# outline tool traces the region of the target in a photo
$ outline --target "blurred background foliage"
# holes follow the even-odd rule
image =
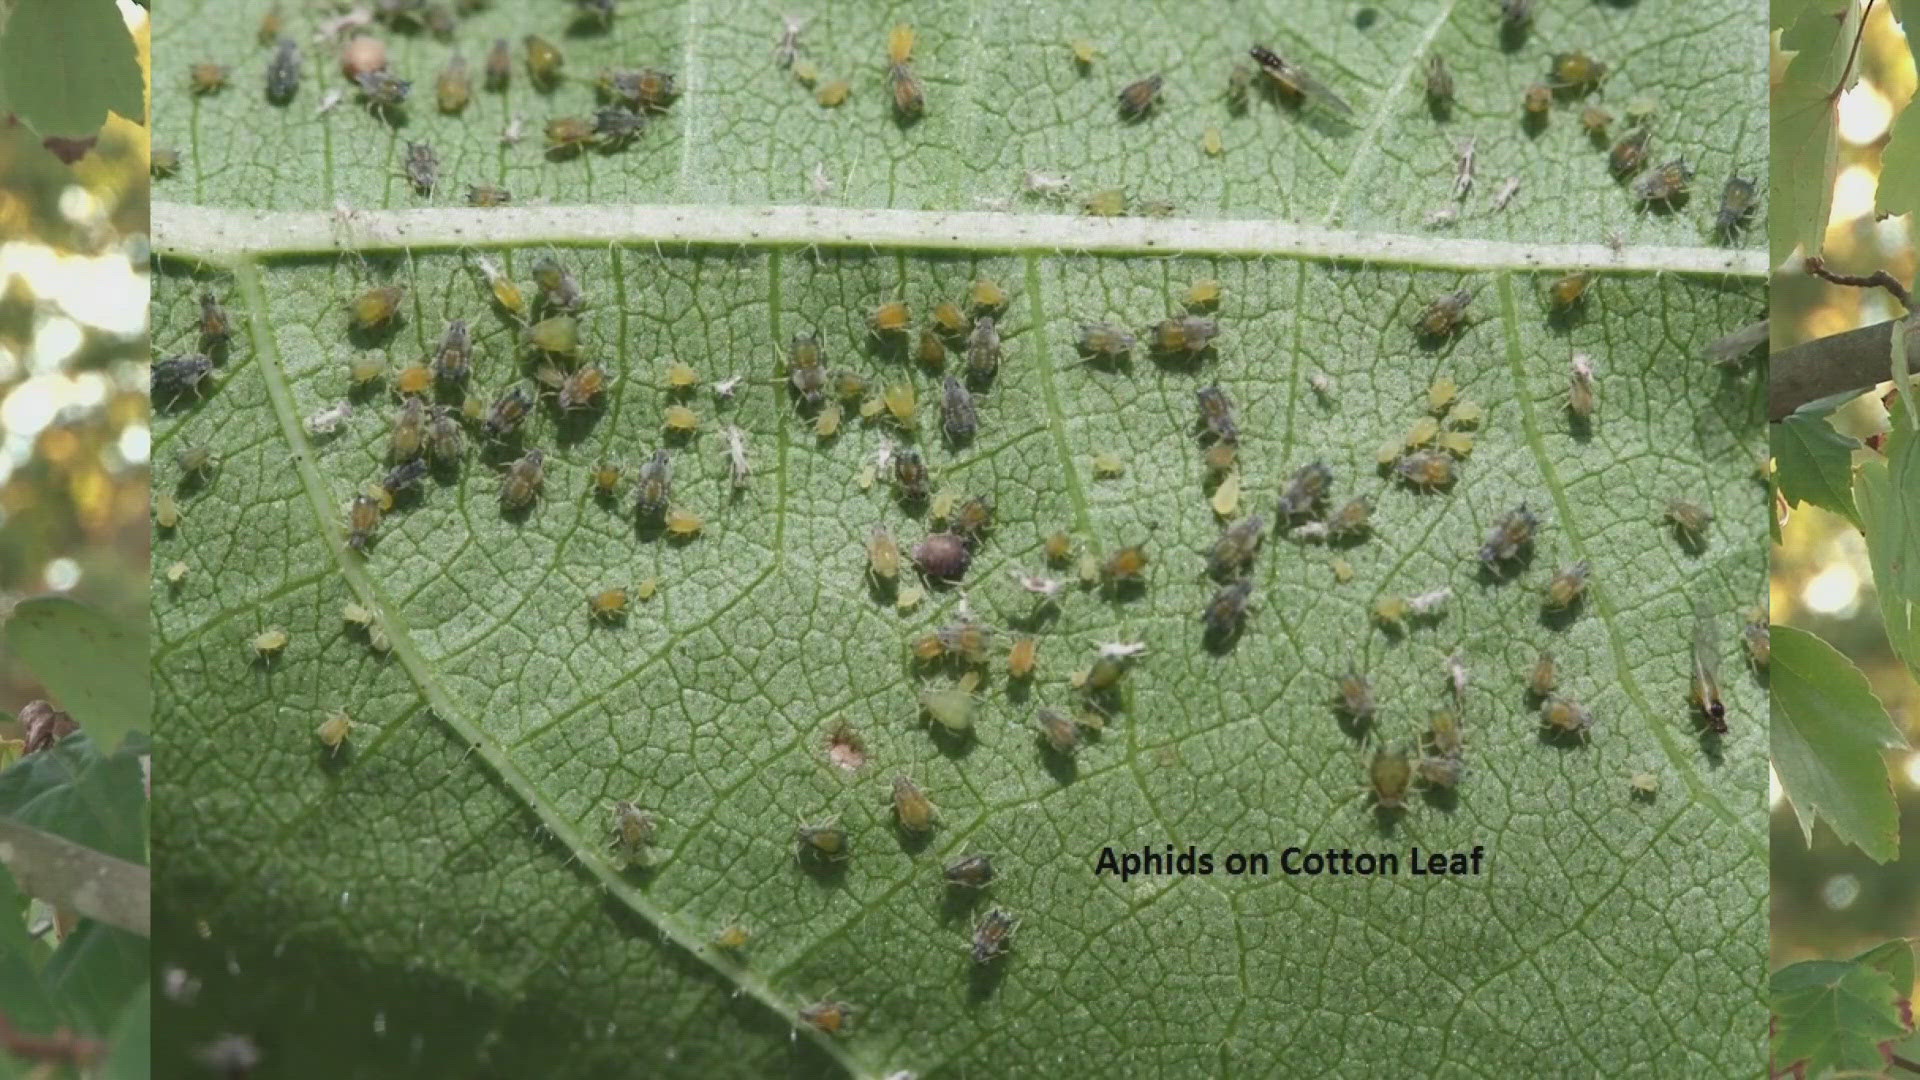
[[[147,583],[149,455],[147,360],[149,149],[146,127],[114,115],[101,131],[93,149],[70,166],[59,161],[26,126],[0,121],[0,620],[22,599],[48,593],[64,593],[144,622]],[[5,720],[25,702],[44,695],[28,673],[0,655],[0,740],[18,735]],[[122,9],[135,33],[142,67],[147,67],[147,14],[125,2]]]
[[[1776,783],[1770,793],[1772,820],[1772,942],[1774,967],[1814,957],[1847,957],[1895,936],[1920,936],[1920,752],[1889,757],[1903,822],[1900,858],[1883,866],[1836,840],[1823,824],[1816,827],[1809,847]],[[1889,649],[1877,608],[1871,573],[1861,535],[1843,518],[1805,504],[1787,515],[1772,559],[1771,621],[1804,629],[1825,639],[1859,665],[1908,738],[1920,746],[1920,689]],[[1889,126],[1916,96],[1916,71],[1911,53],[1885,2],[1869,11],[1861,46],[1859,82],[1840,100],[1840,158],[1824,252],[1831,269],[1843,274],[1867,274],[1883,267],[1907,282],[1915,279],[1916,259],[1912,217],[1878,218],[1874,203]],[[1771,312],[1774,349],[1890,319],[1900,314],[1884,291],[1833,286],[1803,275],[1780,275],[1773,284]],[[1886,429],[1887,416],[1877,391],[1849,403],[1831,417],[1837,430],[1864,439]],[[1777,78],[1782,66],[1776,48],[1774,71]]]

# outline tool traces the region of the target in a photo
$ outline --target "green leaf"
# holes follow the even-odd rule
[[[1897,857],[1899,844],[1898,813],[1882,748],[1904,747],[1907,743],[1860,672],[1850,660],[1816,636],[1791,627],[1774,626],[1771,674],[1773,717],[1771,746],[1774,765],[1809,842],[1815,816],[1825,819],[1838,837],[1883,863]]]
[[[1887,1065],[1879,1044],[1904,1034],[1896,1005],[1898,994],[1889,972],[1859,961],[1817,961],[1798,962],[1773,973],[1770,990],[1776,1026],[1773,1036],[1774,1069],[1781,1070],[1804,1061],[1807,1076],[1822,1076],[1830,1070],[1861,1070],[1878,1075]]]
[[[1773,426],[1771,448],[1781,492],[1792,506],[1807,502],[1844,516],[1858,524],[1851,488],[1851,452],[1860,446],[1859,440],[1838,433],[1824,416],[1795,413]]]
[[[1885,447],[1887,461],[1863,461],[1855,476],[1853,495],[1874,576],[1875,589],[1890,647],[1911,669],[1920,670],[1920,622],[1916,619],[1920,597],[1920,521],[1914,518],[1915,497],[1920,497],[1920,440],[1908,438],[1901,427],[1895,426]]]
[[[106,120],[110,110],[137,122],[145,115],[144,83],[131,34],[112,0],[14,0],[12,13],[0,30],[0,92],[7,106],[43,136],[81,137],[95,133]]]
[[[61,1019],[62,1011],[47,994],[34,960],[34,946],[24,922],[29,900],[20,890],[4,863],[0,863],[0,1009],[14,1025],[29,1031],[50,1031]]]
[[[1754,8],[1732,4],[1567,6],[1556,32],[1620,61],[1606,98],[1657,95],[1659,153],[1694,160],[1704,180],[1687,208],[1641,215],[1565,105],[1534,140],[1516,125],[1520,91],[1546,71],[1546,39],[1503,53],[1487,9],[1447,3],[1393,5],[1365,32],[1340,5],[1290,5],[1269,43],[1298,53],[1360,110],[1345,130],[1262,98],[1237,116],[1218,98],[1247,31],[1111,5],[916,10],[928,116],[901,126],[885,115],[880,12],[836,9],[803,38],[826,73],[855,79],[849,105],[830,113],[771,64],[772,9],[621,10],[608,37],[565,37],[518,5],[494,5],[444,45],[423,34],[392,45],[418,96],[397,132],[350,105],[313,116],[337,76],[316,64],[292,106],[271,108],[251,80],[194,102],[163,82],[156,124],[187,160],[156,206],[155,350],[196,351],[200,292],[213,292],[240,327],[212,388],[155,416],[158,489],[180,492],[181,524],[155,538],[157,564],[186,560],[195,573],[155,595],[157,956],[204,983],[195,1007],[156,1001],[159,1073],[226,1030],[292,1048],[312,1075],[368,1073],[414,1047],[449,1074],[556,1075],[1018,1074],[1048,1042],[1152,1076],[1405,1070],[1405,1030],[1453,1030],[1440,1071],[1588,1074],[1603,1059],[1736,1073],[1759,1065],[1755,1040],[1721,1040],[1764,1000],[1766,690],[1726,658],[1730,733],[1703,742],[1687,710],[1693,597],[1734,619],[1764,588],[1758,485],[1762,379],[1700,362],[1703,346],[1765,310],[1758,236],[1708,241],[1720,182],[1759,171],[1764,118]],[[341,503],[386,472],[392,397],[376,387],[331,438],[310,438],[303,421],[345,399],[350,359],[419,362],[453,316],[476,327],[474,393],[486,402],[529,369],[472,270],[485,257],[521,282],[550,246],[585,288],[584,352],[616,377],[601,410],[535,409],[522,445],[546,451],[545,498],[520,519],[498,512],[499,453],[474,455],[397,505],[365,556],[346,547]],[[979,618],[1039,635],[1040,673],[1024,692],[990,662],[971,745],[942,744],[916,718],[916,692],[954,679],[907,664],[906,642],[956,619],[961,590],[937,590],[906,614],[867,584],[862,545],[876,522],[912,542],[925,521],[858,477],[891,433],[854,414],[825,442],[783,388],[784,343],[817,331],[831,366],[917,387],[934,483],[994,496],[997,518],[963,590]],[[1218,536],[1193,430],[1196,389],[1216,379],[1238,406],[1245,509],[1271,516],[1283,479],[1317,457],[1335,472],[1335,497],[1376,496],[1373,537],[1341,550],[1272,536],[1254,570],[1256,608],[1237,642],[1205,648],[1203,551]],[[420,96],[447,55],[547,31],[583,76],[613,62],[674,65],[687,92],[632,149],[559,162],[494,139],[507,120],[584,113],[590,87],[480,94],[457,121]],[[939,381],[890,356],[865,323],[882,299],[907,299],[918,319],[983,275],[1007,287],[1006,355],[972,447],[948,448],[931,419]],[[1444,657],[1457,648],[1468,668],[1469,780],[1384,825],[1360,794],[1365,753],[1329,709],[1337,674],[1357,663],[1373,678],[1385,738],[1406,741],[1443,702]],[[1103,848],[1474,850],[1497,861],[1469,880],[1095,876]],[[700,539],[666,543],[585,489],[600,457],[636,466],[660,445],[668,357],[699,369],[701,433],[674,451],[677,501],[705,518]],[[1375,451],[1426,413],[1428,385],[1444,373],[1487,412],[1454,491],[1419,496],[1380,475]],[[1223,283],[1218,349],[1192,368],[1139,353],[1120,371],[1084,363],[1073,345],[1084,320],[1150,326],[1201,276]],[[1069,768],[1042,755],[1030,729],[1037,706],[1072,706],[1071,674],[1114,641],[1144,641],[1122,710]],[[1144,541],[1154,561],[1138,596],[1069,588],[1042,620],[1009,573],[1047,573],[1039,542],[1063,527],[1095,556]],[[1174,218],[1098,221],[1015,191],[1028,167],[1179,204]],[[1542,647],[1560,656],[1567,689],[1602,717],[1590,746],[1544,743],[1521,681]],[[1507,582],[1481,577],[1475,555],[1494,521],[1524,501],[1546,520],[1532,561]],[[189,32],[161,19],[156,68],[262,54],[237,16]],[[606,814],[610,799],[637,799],[660,819],[659,853],[646,872],[611,864]],[[855,848],[843,871],[816,877],[795,864],[793,827],[838,816]],[[925,844],[901,843],[884,802],[897,772],[926,786],[944,822]],[[972,920],[996,902],[1024,920],[1006,962],[975,975],[965,949]],[[1376,598],[1452,588],[1445,615],[1392,640],[1369,622]],[[1421,346],[1407,324],[1430,299],[1466,286],[1474,322],[1453,342]],[[343,305],[386,281],[410,289],[392,335],[348,336]],[[941,864],[967,850],[996,854],[1003,876],[977,905],[940,887]],[[1455,120],[1440,126],[1420,103],[1420,57],[1444,50],[1463,90]],[[1542,618],[1541,590],[1553,568],[1588,559],[1593,593],[1572,618]],[[1113,113],[1118,83],[1157,67],[1167,76],[1166,112],[1126,126]],[[1393,1023],[1275,1042],[1300,1017],[1360,999]],[[849,1038],[792,1037],[797,1007],[830,994],[860,1010]],[[1476,136],[1479,181],[1451,232],[1424,225],[1451,197],[1454,146]],[[660,592],[613,627],[588,623],[588,592],[655,578]],[[1676,494],[1717,514],[1703,550],[1685,550],[1660,520]],[[396,174],[408,140],[436,146],[443,185],[422,199]],[[1583,428],[1565,410],[1573,354],[1593,357],[1601,406]],[[1581,266],[1599,270],[1583,311],[1550,319],[1546,284]],[[168,451],[198,443],[221,456],[216,474],[183,488]],[[859,733],[869,765],[849,775],[826,756],[837,724]],[[515,205],[482,212],[451,207],[479,179],[510,187]],[[733,491],[722,427],[741,429],[754,475]],[[1085,33],[1118,59],[1076,74],[1064,43]],[[313,730],[336,709],[361,722],[336,757]],[[389,652],[340,618],[347,602],[376,611]],[[1323,943],[1310,975],[1273,980],[1302,940]],[[733,919],[754,932],[739,960],[707,944]],[[1665,781],[1654,803],[1632,801],[1628,777],[1651,769]],[[1469,990],[1501,1023],[1456,1023]],[[288,647],[259,659],[249,640],[277,626]],[[1690,993],[1674,1002],[1670,972],[1684,953]],[[1227,153],[1209,160],[1198,139],[1217,124]],[[1507,211],[1491,209],[1506,176],[1522,179]],[[1100,453],[1122,458],[1122,476],[1095,478]],[[814,164],[836,185],[814,203]],[[707,387],[742,376],[728,404]]]
[[[1778,266],[1799,246],[1807,256],[1819,255],[1830,212],[1837,157],[1837,102],[1842,80],[1854,75],[1847,66],[1859,20],[1857,9],[1849,3],[1837,18],[1825,5],[1811,5],[1783,35],[1782,48],[1797,52],[1771,94],[1770,165],[1773,182],[1767,219],[1771,261]]]
[[[95,740],[110,750],[118,745],[127,732],[145,729],[152,705],[148,680],[132,675],[144,668],[148,641],[143,627],[64,597],[39,597],[19,603],[0,629],[0,644],[23,660],[36,677],[49,688],[56,704],[69,713]]]
[[[102,1074],[110,1080],[144,1080],[152,1075],[151,1060],[151,1007],[149,987],[143,982],[124,1008],[111,1033],[111,1047]]]
[[[139,756],[147,752],[145,738],[136,736],[111,755],[101,756],[85,733],[74,733],[46,751],[32,753],[0,774],[0,814],[123,859],[146,864],[144,785]]]
[[[147,939],[124,930],[87,920],[64,938],[47,963],[42,976],[49,993],[61,1002],[77,1029],[95,1035],[109,1034],[118,1026],[128,1005],[138,998],[149,977],[149,944]]]

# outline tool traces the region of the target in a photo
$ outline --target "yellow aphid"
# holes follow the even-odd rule
[[[795,60],[791,67],[795,80],[804,86],[811,87],[817,82],[819,75],[818,67],[813,61],[803,58]]]
[[[1408,602],[1404,596],[1384,596],[1376,600],[1373,609],[1373,618],[1384,627],[1395,630],[1402,629],[1410,610]]]
[[[847,100],[852,86],[848,80],[842,78],[832,80],[819,86],[815,94],[817,102],[823,107],[832,108],[840,106]]]
[[[424,394],[432,388],[434,377],[432,370],[425,365],[416,364],[402,369],[396,374],[393,385],[394,392],[404,396]]]
[[[1576,272],[1557,279],[1550,284],[1548,291],[1550,303],[1553,310],[1561,312],[1571,309],[1583,300],[1593,280],[1593,275],[1588,272]]]
[[[870,490],[877,478],[877,467],[871,462],[867,462],[856,476],[856,485],[863,491]]]
[[[188,575],[190,568],[184,561],[175,561],[166,568],[165,577],[169,585],[179,585]]]
[[[1439,448],[1457,458],[1463,458],[1471,455],[1476,439],[1471,433],[1459,431],[1451,431],[1440,434],[1437,444]]]
[[[915,32],[911,26],[903,23],[895,25],[890,29],[888,37],[888,52],[889,62],[893,64],[905,63],[910,60],[915,41]]]
[[[342,606],[342,619],[346,622],[364,629],[374,624],[377,618],[376,614],[369,609],[355,602],[350,602]]]
[[[1032,637],[1020,637],[1015,640],[1010,648],[1008,660],[1008,674],[1011,679],[1026,679],[1032,675],[1037,661],[1037,639]]]
[[[383,358],[375,355],[360,355],[349,361],[349,379],[356,386],[362,386],[384,377],[388,368]]]
[[[1104,189],[1089,196],[1083,203],[1084,212],[1090,216],[1111,217],[1126,214],[1127,198],[1123,189]]]
[[[1452,412],[1450,421],[1453,426],[1463,428],[1469,428],[1477,426],[1482,420],[1484,416],[1484,410],[1478,403],[1470,401],[1462,401]]]
[[[1047,538],[1043,545],[1043,552],[1048,562],[1057,565],[1065,563],[1072,553],[1074,545],[1071,536],[1064,531],[1058,531]]]
[[[1090,586],[1097,583],[1100,579],[1101,573],[1101,564],[1097,557],[1090,553],[1081,555],[1077,568],[1077,574],[1082,584]]]
[[[699,424],[699,417],[690,407],[676,404],[668,407],[664,412],[663,423],[669,433],[676,434],[689,434],[698,430]]]
[[[934,520],[944,520],[950,517],[963,493],[958,489],[950,486],[943,488],[936,493],[929,507],[929,517]]]
[[[1345,558],[1335,558],[1330,565],[1336,581],[1343,584],[1348,582],[1352,579],[1354,571],[1352,565]]]
[[[975,310],[997,310],[1005,306],[1008,299],[1005,290],[995,281],[983,278],[975,281],[970,288],[970,301]]]
[[[915,585],[902,589],[896,597],[896,607],[899,612],[906,612],[912,610],[924,599],[926,594],[923,587]]]
[[[712,942],[716,948],[731,952],[739,951],[747,945],[751,938],[751,931],[735,922],[723,927],[714,934]]]
[[[494,299],[504,310],[523,318],[528,314],[527,302],[521,288],[502,272],[497,265],[486,259],[479,259],[477,265],[488,285]]]
[[[550,354],[561,356],[572,356],[578,353],[578,323],[572,316],[560,315],[550,317],[532,325],[524,332],[523,339],[530,348]]]
[[[1110,452],[1104,452],[1095,455],[1092,464],[1096,476],[1103,478],[1114,478],[1123,475],[1125,471],[1125,465],[1121,458]]]
[[[1442,375],[1435,379],[1428,389],[1429,411],[1437,415],[1445,413],[1458,399],[1458,388],[1450,376]]]
[[[624,470],[619,464],[603,460],[596,463],[589,476],[596,495],[606,497],[615,495],[624,477]]]
[[[356,329],[365,330],[383,327],[391,323],[397,315],[405,290],[400,286],[382,286],[368,290],[353,300],[349,307],[352,324]]]
[[[1221,284],[1215,279],[1207,278],[1194,281],[1187,290],[1184,303],[1190,308],[1209,308],[1218,304],[1222,294]]]
[[[910,323],[910,311],[906,302],[897,300],[883,303],[870,315],[870,324],[876,333],[892,333],[906,330]]]
[[[956,335],[963,333],[969,328],[969,323],[959,305],[951,301],[942,301],[935,306],[932,313],[932,319],[937,330],[943,334]]]
[[[909,650],[915,659],[924,662],[937,660],[946,654],[946,643],[938,633],[928,633],[912,640],[909,644]]]
[[[635,589],[635,598],[643,602],[649,601],[657,594],[658,588],[657,580],[653,578],[647,578],[639,582]]]
[[[181,516],[175,496],[170,492],[163,492],[156,495],[154,517],[158,529],[171,530],[177,527]]]
[[[1229,473],[1216,488],[1211,498],[1211,506],[1216,515],[1224,518],[1232,516],[1237,509],[1241,493],[1241,481],[1238,473]]]
[[[1440,430],[1439,421],[1430,416],[1424,416],[1415,421],[1404,438],[1404,445],[1408,448],[1415,448],[1426,445],[1434,440]]]
[[[901,565],[901,554],[898,543],[889,531],[876,524],[869,537],[866,547],[869,573],[879,579],[891,581],[897,579]]]
[[[1382,443],[1377,450],[1376,455],[1377,464],[1383,467],[1391,466],[1398,460],[1402,451],[1402,440],[1398,438],[1391,438]]]
[[[629,594],[625,588],[614,588],[595,593],[587,599],[591,617],[604,622],[616,622],[625,616],[629,602]]]
[[[527,67],[530,79],[537,87],[548,88],[558,84],[565,57],[558,47],[538,35],[528,35],[524,40]]]
[[[1204,152],[1211,156],[1219,156],[1225,151],[1220,130],[1214,126],[1210,126],[1203,131],[1202,144]]]
[[[693,537],[701,532],[703,525],[702,519],[698,514],[685,510],[676,508],[670,510],[666,516],[665,525],[667,531],[675,537]]]
[[[863,419],[870,420],[879,415],[886,409],[886,404],[882,397],[874,396],[864,400],[861,405],[860,414]]]
[[[1083,38],[1076,38],[1069,41],[1068,45],[1075,63],[1082,67],[1090,66],[1096,57],[1097,51],[1095,44],[1089,39]]]
[[[327,716],[315,729],[316,738],[330,751],[330,756],[336,756],[351,734],[353,722],[345,711],[337,711]]]
[[[817,438],[828,439],[836,437],[842,424],[843,412],[839,402],[829,402],[821,408],[815,419],[815,433]]]
[[[893,807],[900,827],[908,832],[925,833],[932,829],[937,819],[937,811],[922,789],[910,779],[904,776],[895,776],[891,782]]]
[[[884,393],[884,405],[896,423],[905,428],[913,428],[917,422],[917,396],[911,383],[901,382],[889,386]]]
[[[288,645],[290,641],[289,634],[283,629],[275,627],[263,631],[253,637],[249,643],[249,648],[258,658],[269,659],[281,653]]]
[[[684,363],[675,361],[669,364],[665,373],[666,386],[671,391],[682,391],[698,385],[700,378],[695,369]]]

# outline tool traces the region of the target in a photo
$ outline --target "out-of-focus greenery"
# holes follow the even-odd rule
[[[1777,966],[1812,957],[1844,957],[1894,936],[1920,936],[1920,784],[1905,755],[1889,757],[1900,802],[1903,844],[1898,860],[1880,866],[1817,825],[1809,848],[1784,800],[1773,806],[1772,845],[1773,962]],[[1818,634],[1857,663],[1908,737],[1920,745],[1920,689],[1889,649],[1878,614],[1864,542],[1850,522],[1808,505],[1792,511],[1772,556],[1771,620]],[[1883,267],[1904,280],[1914,280],[1916,264],[1911,217],[1875,220],[1870,187],[1879,177],[1887,124],[1879,119],[1896,115],[1916,96],[1916,70],[1907,44],[1884,4],[1877,4],[1868,17],[1860,55],[1861,83],[1842,105],[1842,140],[1834,219],[1824,242],[1827,261],[1837,272],[1864,274]],[[1828,285],[1803,275],[1781,275],[1773,287],[1771,314],[1776,349],[1896,316],[1884,292]],[[1867,394],[1834,413],[1832,423],[1841,432],[1863,438],[1886,429],[1886,414],[1877,394]],[[1870,136],[1857,144],[1849,135]]]

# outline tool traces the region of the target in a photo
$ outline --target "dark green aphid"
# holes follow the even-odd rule
[[[1721,203],[1716,216],[1715,229],[1722,237],[1730,237],[1743,227],[1753,212],[1756,200],[1756,189],[1753,181],[1735,175],[1729,177],[1723,189]]]
[[[423,142],[408,142],[404,169],[406,177],[417,195],[430,196],[437,185],[439,164],[436,153],[430,144]]]
[[[281,38],[274,56],[270,61],[266,71],[266,97],[273,104],[283,104],[292,99],[297,91],[301,77],[301,62],[296,44],[290,39]]]
[[[1332,479],[1331,470],[1321,462],[1315,461],[1297,470],[1279,501],[1279,513],[1283,522],[1296,516],[1309,513],[1323,501]]]
[[[546,309],[574,312],[585,306],[584,295],[574,275],[553,256],[541,256],[532,264],[532,276],[540,291],[540,301]]]
[[[517,431],[535,402],[533,392],[524,384],[515,384],[494,401],[482,429],[490,438],[497,439],[505,438]]]
[[[1233,415],[1232,403],[1217,384],[1201,388],[1197,393],[1201,423],[1214,439],[1220,442],[1234,444],[1238,442],[1238,431]]]
[[[150,377],[151,394],[156,401],[172,401],[191,393],[198,397],[200,384],[212,374],[213,364],[205,355],[187,354],[160,361],[152,365]]]
[[[950,863],[943,870],[943,877],[948,885],[959,888],[976,889],[984,888],[994,880],[995,872],[989,856],[982,854],[964,855]]]
[[[981,315],[976,320],[967,343],[968,379],[977,384],[992,380],[996,374],[1002,357],[1002,342],[993,316]]]
[[[1229,637],[1240,629],[1249,607],[1253,586],[1250,580],[1244,579],[1222,586],[1208,603],[1201,617],[1208,635],[1216,637]]]
[[[1479,552],[1480,561],[1492,568],[1514,557],[1531,544],[1540,521],[1523,503],[1494,525]]]
[[[469,327],[464,319],[454,319],[449,322],[435,354],[432,365],[435,377],[441,381],[457,385],[464,385],[470,377],[472,349]]]
[[[1224,579],[1241,574],[1252,564],[1264,539],[1265,522],[1261,516],[1255,514],[1235,523],[1224,530],[1208,555],[1208,571],[1216,578]]]
[[[971,392],[954,377],[948,376],[944,379],[942,394],[942,426],[948,440],[956,446],[966,444],[972,440],[977,429],[977,412]]]

